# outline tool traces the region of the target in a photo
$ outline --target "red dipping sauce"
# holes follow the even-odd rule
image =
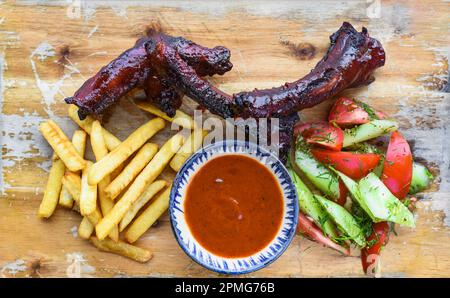
[[[255,254],[269,244],[275,237],[281,226],[283,215],[283,198],[282,191],[276,178],[270,170],[256,159],[240,154],[225,154],[214,158],[205,163],[194,175],[189,183],[184,204],[185,217],[189,228],[193,236],[205,249],[218,256],[230,258],[246,257]]]

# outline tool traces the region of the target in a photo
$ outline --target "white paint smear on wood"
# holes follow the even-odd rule
[[[13,181],[5,181],[4,174],[13,169],[16,170],[21,168],[21,163],[28,159],[36,157],[42,157],[43,161],[36,166],[48,172],[51,165],[49,158],[51,156],[52,150],[39,132],[39,124],[47,119],[47,117],[42,117],[35,111],[32,113],[24,112],[21,114],[4,114],[3,110],[4,98],[3,98],[5,90],[18,84],[23,87],[23,83],[12,80],[5,80],[4,75],[7,66],[4,54],[0,54],[0,112],[2,115],[0,122],[1,139],[0,143],[2,148],[0,164],[0,191],[3,196],[7,190],[14,187],[10,185]],[[29,58],[36,84],[42,95],[42,103],[47,114],[70,136],[75,129],[75,125],[66,117],[60,117],[54,114],[51,107],[56,103],[56,96],[61,93],[60,89],[66,79],[70,78],[72,74],[79,72],[75,67],[68,66],[70,71],[64,74],[60,79],[55,82],[50,82],[42,80],[37,69],[37,63],[44,62],[47,58],[55,56],[55,49],[47,42],[41,42],[31,54]]]
[[[5,264],[1,266],[0,267],[0,277],[4,278],[9,277],[15,277],[17,273],[22,272],[26,272],[27,268],[25,261],[21,259],[17,259],[17,260]]]
[[[98,30],[99,26],[97,25],[92,29],[91,30],[88,34],[87,38],[89,38]]]
[[[74,252],[70,253],[66,253],[66,260],[68,264],[68,266],[66,270],[66,273],[67,277],[77,278],[84,277],[92,277],[92,274],[96,272],[96,271],[95,267],[91,266],[85,258],[83,254],[80,252]]]
[[[357,18],[366,15],[367,4],[365,0],[340,1],[338,6],[334,1],[329,1],[329,7],[323,6],[327,2],[322,2],[320,6],[314,1],[259,1],[247,1],[249,2],[216,0],[206,1],[163,1],[159,0],[153,1],[116,1],[100,0],[90,1],[84,0],[68,2],[65,0],[47,1],[41,0],[20,0],[16,2],[21,5],[34,5],[57,6],[67,7],[70,11],[72,16],[77,14],[79,10],[80,17],[87,21],[94,19],[97,8],[111,8],[116,15],[122,17],[127,17],[126,12],[127,8],[138,7],[145,7],[158,8],[162,7],[179,9],[196,13],[220,16],[232,11],[241,11],[248,14],[288,18],[297,18],[301,16],[316,22],[318,18],[323,19],[333,19],[341,17],[352,17]]]

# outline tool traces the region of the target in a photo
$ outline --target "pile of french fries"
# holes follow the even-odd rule
[[[58,204],[63,207],[77,211],[83,217],[77,231],[80,238],[89,239],[94,246],[103,251],[119,254],[139,262],[146,262],[151,259],[152,253],[146,249],[133,245],[158,219],[168,208],[171,183],[157,178],[168,164],[176,173],[189,156],[199,148],[206,133],[200,129],[197,129],[193,119],[181,111],[177,111],[174,117],[169,117],[150,103],[137,103],[138,107],[156,116],[133,132],[122,142],[103,127],[99,121],[89,116],[81,121],[78,116],[78,108],[73,105],[69,106],[69,117],[82,128],[74,132],[71,141],[54,121],[49,120],[40,124],[40,131],[54,151],[53,162],[42,201],[39,207],[38,215],[43,218],[49,218],[54,212]],[[172,136],[158,149],[158,145],[148,141],[165,127],[166,121],[173,122],[191,131],[188,137],[179,132]],[[84,156],[88,135],[96,161],[86,160]]]

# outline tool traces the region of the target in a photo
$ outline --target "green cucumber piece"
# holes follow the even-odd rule
[[[296,187],[298,196],[299,204],[301,211],[312,218],[317,225],[321,228],[325,235],[332,237],[337,237],[336,229],[333,222],[329,218],[328,214],[323,208],[319,202],[315,199],[313,194],[303,182],[300,178],[295,172],[292,168],[288,168],[288,170],[294,183]]]
[[[410,227],[414,227],[415,226],[413,214],[409,210],[400,200],[395,197],[378,177],[374,173],[370,173],[359,181],[358,185],[360,197],[364,202],[361,206],[366,206],[372,215],[376,222],[385,221],[389,221]]]
[[[347,189],[348,189],[351,196],[373,221],[377,221],[377,219],[372,213],[370,209],[367,205],[360,192],[359,186],[357,182],[356,182],[352,179],[344,174],[336,170],[335,171],[339,176],[345,185]]]
[[[352,215],[343,207],[336,203],[317,195],[314,196],[322,206],[328,213],[332,219],[337,225],[342,232],[347,236],[356,242],[359,246],[364,247],[366,243],[363,231],[361,227]]]
[[[309,151],[309,147],[303,140],[300,135],[296,141],[295,159],[295,163],[301,171],[311,182],[315,187],[325,195],[330,198],[334,200],[338,200],[340,196],[339,181],[337,175],[331,170],[316,160]]]
[[[371,139],[375,138],[387,133],[395,131],[398,129],[398,122],[391,120],[372,120],[371,122],[360,125],[353,128],[344,130],[344,136],[343,147],[348,147],[355,144]]]
[[[433,176],[427,168],[421,164],[414,162],[413,165],[412,177],[411,184],[409,192],[409,194],[415,194],[426,189],[434,178]]]

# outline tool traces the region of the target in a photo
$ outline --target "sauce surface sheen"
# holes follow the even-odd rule
[[[250,157],[239,154],[225,154],[216,157],[205,163],[194,175],[188,185],[184,204],[185,216],[189,228],[194,237],[205,249],[218,256],[232,258],[247,257],[259,251],[271,242],[275,237],[282,223],[283,211],[283,195],[276,178],[271,171],[258,161]]]

